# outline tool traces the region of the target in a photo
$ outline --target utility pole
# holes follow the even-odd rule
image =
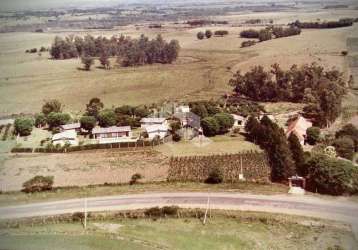
[[[208,194],[207,205],[204,217],[203,223],[205,226],[206,223],[208,210],[210,209],[210,197]]]
[[[87,225],[87,198],[84,198],[84,228],[86,231]]]

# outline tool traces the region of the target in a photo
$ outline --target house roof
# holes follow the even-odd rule
[[[75,139],[77,138],[77,134],[75,130],[66,130],[66,131],[59,133],[53,135],[52,140],[53,141],[58,140]]]
[[[290,123],[286,132],[287,137],[288,136],[292,133],[296,133],[295,134],[299,139],[301,141],[305,139],[306,134],[306,130],[311,127],[312,127],[312,123],[301,116],[299,116],[299,117]]]
[[[186,122],[186,126],[187,125],[193,128],[199,129],[200,127],[200,117],[194,113],[192,112],[187,112],[185,113],[181,112],[177,112],[179,113],[175,113],[173,116],[177,118],[182,122]]]
[[[168,126],[164,125],[159,125],[159,124],[157,125],[151,125],[145,126],[145,128],[143,129],[145,129],[147,133],[156,132],[167,132],[168,130]]]
[[[77,129],[81,127],[80,123],[73,123],[69,124],[61,125],[61,128],[64,130],[68,130]]]
[[[147,118],[143,118],[139,121],[142,123],[164,123],[166,119],[167,118],[161,117],[162,118],[150,117],[145,117]]]
[[[97,127],[92,130],[92,134],[99,134],[112,133],[125,132],[129,132],[131,131],[131,127],[129,126],[123,126],[121,127],[113,126],[111,127],[104,128],[100,127]]]
[[[0,121],[0,125],[14,124],[14,119],[1,119]]]

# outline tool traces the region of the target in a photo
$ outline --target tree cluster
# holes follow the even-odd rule
[[[291,36],[298,35],[301,33],[301,29],[295,26],[291,26],[287,28],[279,27],[268,27],[264,29],[258,30],[252,29],[244,30],[240,32],[240,37],[243,38],[250,38],[250,39],[254,38],[259,39],[260,42],[270,40],[274,37],[274,38],[278,38]]]
[[[358,168],[354,166],[351,162],[344,160],[340,160],[335,158],[329,157],[323,154],[313,154],[307,161],[305,164],[308,172],[307,178],[308,182],[307,188],[311,191],[326,194],[338,195],[347,194],[354,194],[358,192]]]
[[[261,66],[254,66],[251,70],[244,74],[239,71],[235,73],[229,84],[234,86],[234,91],[237,95],[247,97],[255,101],[285,101],[307,103],[304,109],[305,116],[312,119],[317,126],[325,126],[331,123],[340,115],[342,99],[346,92],[345,85],[341,72],[335,69],[329,70],[324,70],[324,68],[314,63],[310,65],[304,65],[300,67],[294,65],[288,70],[282,70],[278,64],[273,64],[271,68],[268,72]]]
[[[298,20],[297,20],[293,23],[289,24],[290,26],[294,26],[303,29],[324,29],[345,27],[352,26],[355,20],[352,18],[342,18],[337,21],[333,21],[317,22],[301,22]]]
[[[119,36],[113,36],[109,39],[101,36],[95,37],[88,35],[84,37],[70,35],[64,38],[56,36],[50,50],[50,55],[55,59],[66,59],[79,57],[90,58],[97,57],[102,58],[101,63],[105,66],[108,58],[117,56],[119,61],[124,66],[131,66],[158,63],[171,63],[176,60],[180,49],[179,44],[177,40],[165,41],[159,34],[155,39],[149,40],[150,39],[142,34],[139,39],[132,39],[131,37]]]
[[[296,140],[291,139],[290,146],[287,140],[286,136],[282,128],[279,128],[279,126],[271,121],[266,115],[259,122],[254,116],[250,116],[245,126],[245,131],[246,129],[248,139],[259,145],[261,147],[266,151],[268,156],[271,169],[271,180],[275,182],[283,182],[287,181],[287,178],[298,172],[297,171],[296,167],[299,166],[302,152],[298,152],[300,150]],[[292,153],[290,149],[294,149]],[[296,162],[295,163],[294,159],[299,161]]]
[[[140,106],[132,107],[134,106],[124,105],[119,107],[108,109],[104,109],[104,105],[99,98],[92,98],[86,106],[86,112],[82,118],[80,119],[81,127],[88,131],[92,130],[93,126],[94,128],[97,123],[102,127],[119,126],[123,126],[140,127],[140,121],[143,117],[147,117],[150,113],[149,109],[145,106]]]
[[[233,116],[227,113],[218,113],[213,116],[208,116],[201,120],[201,126],[203,130],[204,135],[208,137],[226,133],[234,124],[234,121]]]
[[[22,136],[26,136],[30,135],[34,125],[34,123],[33,119],[25,117],[18,117],[20,118],[16,118],[14,124],[14,134]]]
[[[338,156],[351,160],[353,159],[354,153],[358,151],[358,129],[352,124],[347,124],[338,131],[337,131],[335,135],[336,139],[334,140],[332,144],[335,148],[338,155]]]

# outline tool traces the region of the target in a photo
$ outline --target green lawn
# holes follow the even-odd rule
[[[205,226],[200,219],[192,218],[163,218],[154,220],[150,219],[114,219],[110,221],[89,221],[86,232],[79,223],[73,224],[56,224],[25,226],[21,225],[17,228],[5,229],[0,229],[0,242],[2,249],[25,250],[35,250],[50,249],[54,250],[71,249],[76,250],[99,249],[104,250],[113,249],[212,249],[326,249],[330,246],[339,245],[349,250],[355,243],[353,234],[347,229],[328,226],[306,226],[303,222],[309,222],[310,218],[302,218],[263,214],[265,213],[225,212],[214,211]]]

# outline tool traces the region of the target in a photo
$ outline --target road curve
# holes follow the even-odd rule
[[[334,220],[344,222],[350,224],[357,240],[358,240],[358,203],[347,200],[343,198],[333,198],[325,199],[312,196],[272,195],[256,195],[237,193],[218,193],[188,192],[184,193],[152,193],[98,197],[83,199],[76,199],[14,206],[0,207],[0,219],[11,219],[55,215],[78,212],[83,212],[87,203],[87,211],[91,212],[100,211],[115,211],[141,209],[156,206],[175,205],[187,208],[206,208],[209,202],[211,209],[223,209],[266,212],[297,215]]]
[[[238,193],[217,193],[189,192],[187,193],[151,193],[87,198],[87,211],[130,210],[155,206],[176,205],[183,207],[202,208],[206,208],[209,198],[210,208],[215,209],[229,209],[270,212],[279,213],[303,215],[321,218],[325,218],[348,222],[356,221],[358,218],[358,203],[337,198],[322,199],[317,197],[309,196],[271,195],[254,195]],[[24,218],[28,217],[54,215],[84,211],[85,199],[72,199],[68,200],[4,207],[0,207],[0,219]]]

